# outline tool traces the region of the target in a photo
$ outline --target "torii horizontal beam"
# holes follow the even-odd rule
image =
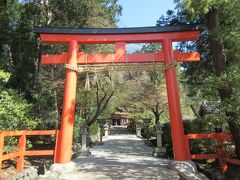
[[[65,28],[57,28],[35,27],[34,31],[39,34],[42,42],[52,44],[66,44],[75,39],[79,44],[111,44],[116,42],[135,43],[148,43],[161,42],[165,39],[169,39],[173,42],[188,41],[192,41],[198,39],[200,31],[204,28],[202,25],[195,24],[193,25],[167,26],[161,27],[155,27],[133,28],[92,28],[87,29]]]
[[[78,53],[78,58],[77,60],[78,64],[108,64],[129,63],[145,63],[160,62],[164,62],[164,58],[163,51],[159,51],[158,53],[128,54],[122,55],[124,56],[118,56],[115,54],[90,54]],[[184,53],[180,51],[176,50],[174,52],[174,60],[178,62],[183,62],[198,61],[200,60],[200,56],[198,52],[194,52]],[[41,63],[44,64],[62,64],[66,63],[67,57],[67,53],[63,53],[59,55],[42,55],[42,58]]]

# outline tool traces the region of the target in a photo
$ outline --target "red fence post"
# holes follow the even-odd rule
[[[55,142],[54,157],[54,163],[56,163],[56,156],[58,144],[57,142],[59,134],[59,130],[56,130],[55,139],[56,139]]]
[[[227,170],[228,167],[226,162],[224,158],[224,154],[225,150],[223,144],[223,139],[222,137],[223,133],[217,133],[216,136],[217,152],[218,157],[219,155],[219,162],[220,168],[223,173]]]
[[[189,160],[191,160],[191,154],[190,147],[190,143],[187,135],[185,135],[185,143],[187,158]]]
[[[25,131],[23,131],[23,135],[20,136],[19,141],[19,145],[20,157],[18,157],[17,162],[17,171],[20,172],[23,170],[24,166],[24,157],[26,145],[26,138]]]
[[[166,69],[165,73],[166,79],[166,83],[168,98],[168,105],[169,109],[170,121],[171,130],[173,147],[174,155],[174,159],[179,161],[183,161],[188,160],[185,144],[186,144],[184,134],[184,129],[183,125],[181,109],[179,96],[178,91],[178,86],[176,72],[176,67],[171,67],[167,69]],[[172,42],[170,39],[166,39],[162,42],[164,54],[164,60],[165,64],[173,63],[174,61]]]
[[[0,132],[0,171],[2,167],[2,161],[4,146],[4,132]]]

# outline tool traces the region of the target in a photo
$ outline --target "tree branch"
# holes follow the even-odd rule
[[[190,105],[190,107],[195,115],[196,117],[200,118],[199,114],[198,114],[193,106],[194,105]]]
[[[97,91],[96,92],[97,104],[99,107],[99,90],[98,83],[96,83],[96,87]]]
[[[96,111],[94,115],[87,123],[88,126],[90,126],[96,121],[98,117],[105,109],[107,105],[114,93],[114,91],[112,92],[111,93],[107,98],[107,94],[104,95],[99,102],[99,104]],[[105,104],[104,102],[105,99]]]
[[[114,93],[114,90],[109,96],[102,107],[100,111],[100,114],[103,112],[107,105]]]

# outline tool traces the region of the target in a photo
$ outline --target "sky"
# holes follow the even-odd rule
[[[150,26],[154,26],[156,25],[156,21],[160,18],[161,15],[165,15],[167,10],[170,9],[174,9],[174,5],[173,0],[119,0],[119,4],[122,5],[122,16],[120,16],[118,24],[119,27],[139,27]]]
[[[168,9],[174,9],[174,5],[173,0],[118,0],[119,4],[122,5],[122,14],[119,19],[118,26],[118,27],[122,28],[129,27],[141,27],[152,26],[156,26],[156,22],[160,17],[161,15],[165,15]],[[127,44],[126,48],[128,53],[134,52],[142,48],[142,44]]]

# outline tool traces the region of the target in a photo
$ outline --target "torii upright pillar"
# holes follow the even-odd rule
[[[71,160],[72,154],[72,150],[73,128],[74,124],[75,104],[76,93],[77,77],[77,72],[71,69],[66,69],[66,76],[64,94],[63,105],[61,122],[61,126],[60,130],[58,134],[57,142],[57,146],[55,154],[55,163],[69,163]],[[78,50],[79,46],[77,41],[73,40],[69,42],[67,61],[67,64],[73,67],[77,68],[77,60]]]
[[[185,141],[183,124],[182,117],[180,102],[178,90],[177,76],[176,73],[176,67],[171,67],[167,69],[166,69],[165,73],[167,90],[168,97],[168,101],[170,120],[171,132],[172,136],[172,140],[174,152],[174,159],[177,160],[181,161],[190,160],[188,157],[185,145]],[[162,42],[164,54],[164,63],[167,64],[172,63],[174,62],[174,58],[172,46],[172,42],[170,39],[166,39],[162,41]]]

